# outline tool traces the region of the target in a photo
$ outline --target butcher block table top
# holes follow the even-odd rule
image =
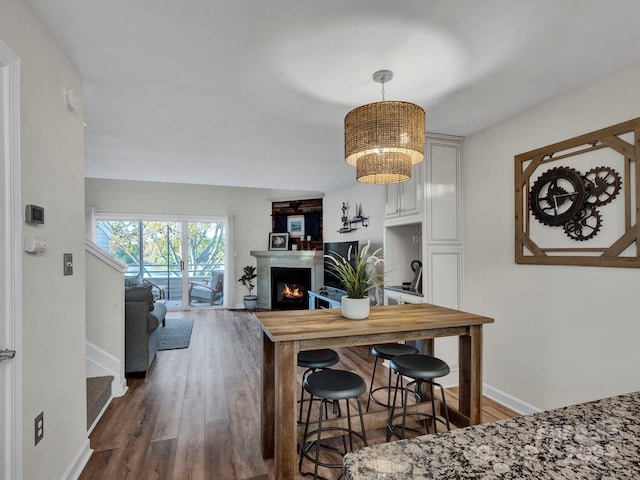
[[[273,342],[290,341],[295,340],[300,341],[302,350],[305,340],[315,341],[320,339],[382,334],[393,331],[395,335],[404,332],[413,332],[405,340],[425,338],[423,333],[414,333],[428,331],[432,332],[427,336],[436,337],[438,329],[449,329],[453,327],[465,327],[495,322],[491,318],[429,304],[405,304],[403,305],[381,306],[372,307],[369,317],[363,320],[350,320],[343,317],[340,309],[327,309],[303,311],[280,311],[256,312],[265,333]]]

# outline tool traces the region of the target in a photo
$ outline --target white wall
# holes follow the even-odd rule
[[[0,37],[21,59],[21,125],[22,203],[39,205],[45,208],[45,224],[40,226],[23,225],[25,235],[37,234],[48,239],[48,251],[37,255],[23,254],[23,345],[18,349],[23,358],[23,478],[31,480],[61,478],[78,453],[87,445],[85,387],[85,306],[83,137],[82,114],[68,112],[63,101],[63,89],[70,85],[82,96],[82,81],[62,50],[27,4],[21,0],[1,0],[0,5]],[[34,418],[44,410],[44,439],[34,447]],[[75,275],[63,276],[63,253],[73,253]]]
[[[120,364],[116,373],[124,378],[125,355],[124,346],[124,305],[123,272],[113,267],[87,250],[85,257],[86,267],[86,340],[119,360]]]
[[[514,264],[514,155],[635,118],[640,116],[640,64],[636,64],[582,88],[572,91],[466,139],[464,165],[465,271],[465,306],[468,311],[494,317],[496,323],[485,328],[485,383],[537,407],[546,409],[632,391],[640,390],[640,323],[637,300],[640,271],[636,269],[558,266],[518,265]]]
[[[85,182],[86,205],[102,211],[196,215],[224,215],[226,211],[235,213],[235,250],[236,254],[235,267],[236,277],[239,278],[245,265],[255,265],[256,259],[248,254],[252,250],[268,250],[268,234],[271,230],[271,199],[275,196],[271,190],[247,188],[144,182],[93,179],[87,178]],[[236,281],[236,300],[241,306],[243,296],[247,293],[246,288]],[[283,198],[284,192],[279,190],[277,194],[278,198]],[[298,199],[302,192],[291,192]]]

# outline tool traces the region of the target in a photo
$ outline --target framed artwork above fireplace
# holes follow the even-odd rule
[[[305,219],[304,215],[293,215],[287,217],[287,228],[289,235],[293,238],[303,238],[305,235]]]
[[[288,250],[289,237],[289,233],[269,233],[269,250],[274,251],[284,250],[284,251]]]

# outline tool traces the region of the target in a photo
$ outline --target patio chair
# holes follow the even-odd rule
[[[202,303],[206,303],[213,305],[218,295],[222,293],[223,285],[224,272],[219,270],[213,270],[208,284],[193,282],[189,282],[189,305],[193,305],[193,301],[195,300]]]

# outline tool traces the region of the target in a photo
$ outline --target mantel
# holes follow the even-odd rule
[[[310,250],[296,251],[287,250],[279,251],[250,251],[250,255],[257,259],[257,284],[258,308],[271,309],[271,267],[292,268],[307,268],[311,269],[311,289],[316,290],[322,286],[323,282],[324,262],[323,251],[308,251]]]
[[[323,258],[323,250],[318,251],[298,250],[299,251],[285,250],[280,251],[276,250],[274,251],[250,251],[250,255],[251,255],[257,258],[262,257],[273,257],[277,258],[290,257],[296,258],[317,257]]]

